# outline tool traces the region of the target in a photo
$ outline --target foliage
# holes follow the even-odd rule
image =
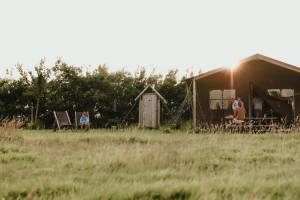
[[[7,117],[12,118],[15,116],[26,118],[31,122],[30,124],[37,128],[46,127],[51,127],[54,119],[53,114],[53,110],[65,110],[69,111],[70,118],[74,120],[74,111],[90,111],[92,127],[102,127],[111,119],[123,119],[135,104],[134,98],[149,84],[154,85],[159,92],[167,99],[168,105],[163,107],[162,119],[165,122],[171,119],[186,95],[186,85],[183,79],[178,82],[177,75],[177,70],[172,70],[164,76],[161,74],[156,74],[154,71],[148,75],[145,68],[141,67],[133,74],[123,69],[118,71],[110,72],[106,65],[101,65],[95,70],[85,74],[80,67],[69,65],[59,58],[52,67],[46,66],[45,59],[41,59],[40,63],[34,69],[34,71],[25,71],[22,65],[16,65],[20,76],[15,80],[0,79],[0,112],[1,118]],[[138,121],[138,110],[136,105],[128,117],[134,122]],[[187,109],[183,116],[189,117],[190,113]]]
[[[39,65],[34,67],[34,72],[30,71],[28,73],[23,70],[22,65],[17,65],[17,68],[21,77],[19,81],[26,86],[26,92],[29,97],[32,101],[31,106],[35,105],[35,114],[33,114],[33,110],[32,109],[31,117],[32,123],[36,125],[34,126],[39,126],[39,123],[41,119],[39,116],[40,116],[40,109],[41,105],[45,105],[46,98],[47,94],[47,87],[48,81],[50,77],[50,69],[45,68],[45,59],[41,59]],[[24,104],[23,107],[28,106],[28,101],[27,104]]]

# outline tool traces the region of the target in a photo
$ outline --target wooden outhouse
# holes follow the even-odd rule
[[[154,87],[149,85],[136,97],[135,101],[139,101],[139,127],[142,128],[159,128],[160,126],[160,121],[161,103],[161,99],[163,103],[167,104],[167,102]]]

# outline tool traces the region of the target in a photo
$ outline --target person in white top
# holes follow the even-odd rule
[[[233,112],[234,114],[239,106],[238,105],[239,102],[241,102],[243,108],[244,106],[244,104],[242,100],[241,101],[241,97],[237,97],[237,98],[233,100],[232,107]]]

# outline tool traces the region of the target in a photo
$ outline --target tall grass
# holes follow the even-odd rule
[[[18,133],[20,128],[24,125],[24,121],[22,119],[16,118],[11,119],[7,118],[0,120],[0,141],[7,142],[22,141],[23,139],[23,137],[19,134]]]
[[[163,134],[159,131],[149,131],[134,130],[122,132],[111,132],[107,130],[95,130],[88,133],[82,132],[64,132],[54,133],[47,131],[22,131],[18,133],[23,138],[23,142],[12,142],[5,140],[0,141],[0,198],[9,199],[298,199],[300,195],[300,153],[300,135],[294,134],[267,134],[259,135],[227,134],[207,134],[197,135],[174,132],[170,134]]]

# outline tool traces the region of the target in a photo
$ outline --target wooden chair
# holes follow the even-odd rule
[[[59,130],[67,128],[70,129],[72,129],[72,126],[69,115],[67,111],[53,111],[55,120],[53,125],[54,127],[54,132],[56,129],[57,126]]]

